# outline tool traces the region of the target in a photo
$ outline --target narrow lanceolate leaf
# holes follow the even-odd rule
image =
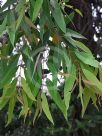
[[[32,100],[35,101],[35,98],[30,89],[25,79],[23,77],[21,81],[22,83],[22,87],[27,96]]]
[[[91,92],[88,88],[84,88],[83,95],[83,102],[82,113],[82,117],[83,117],[86,110],[86,109],[91,97],[91,94],[94,92]]]
[[[8,119],[7,126],[10,122],[11,123],[13,117],[13,113],[16,101],[16,97],[14,96],[13,95],[10,99],[9,103],[8,114]]]
[[[16,28],[15,16],[13,11],[10,11],[7,18],[8,26],[8,34],[11,42],[14,47],[15,38]]]
[[[16,86],[17,80],[15,80],[17,79],[13,80],[11,84],[7,86],[5,86],[3,90],[3,94],[1,98],[0,96],[0,110],[2,110],[7,103],[11,97],[13,97],[14,94],[16,90]]]
[[[81,50],[86,52],[92,55],[92,54],[89,48],[85,46],[82,42],[75,40],[71,37],[68,37],[66,38],[70,44],[77,48],[81,49]]]
[[[64,94],[64,99],[67,110],[68,110],[70,101],[71,93],[71,91],[73,87],[76,77],[76,69],[74,65],[73,66],[72,64],[71,69],[68,75],[70,76],[66,77],[65,81]]]
[[[43,17],[40,17],[40,37],[43,42],[44,29],[45,24],[47,20],[46,21],[46,17],[44,13],[42,11],[41,16]]]
[[[35,4],[32,6],[34,6],[33,9],[32,21],[35,21],[39,13],[43,3],[43,0],[36,0]]]
[[[79,71],[79,93],[78,97],[80,98],[82,107],[83,107],[83,90],[84,92],[81,81],[82,80],[81,77],[81,73]]]
[[[41,98],[41,94],[39,93],[37,97],[37,102],[36,100],[37,104],[36,111],[35,112],[33,120],[33,124],[34,124],[36,119],[39,118],[42,112],[42,107]]]
[[[52,123],[53,124],[54,124],[53,120],[49,107],[47,99],[45,94],[43,92],[41,97],[42,99],[42,107],[44,112],[47,117]]]
[[[52,11],[53,16],[57,24],[61,30],[65,33],[66,33],[66,26],[63,14],[58,3],[57,2],[54,10],[55,11]]]
[[[47,86],[50,94],[52,98],[56,104],[62,112],[63,113],[65,118],[67,119],[67,112],[66,107],[64,102],[61,98],[60,94],[58,93],[56,85],[55,87],[54,84],[52,81],[48,80],[47,82]]]
[[[77,32],[71,29],[67,28],[67,31],[65,35],[67,37],[72,37],[82,39],[86,39],[84,36]]]
[[[83,17],[83,15],[81,11],[79,9],[75,9],[75,10],[79,15]]]
[[[23,101],[23,108],[21,113],[25,115],[25,120],[28,113],[29,108],[28,105],[28,101],[26,93],[22,91]]]
[[[97,86],[97,90],[96,93],[100,93],[98,94],[102,95],[102,84],[96,77],[92,72],[87,69],[82,65],[81,64],[82,70],[84,74],[88,81],[89,80],[96,88]]]
[[[73,12],[71,13],[70,14],[65,16],[65,23],[68,24],[71,22],[74,26],[73,21],[75,13]]]
[[[15,75],[17,70],[17,65],[19,56],[17,55],[12,57],[11,56],[11,61],[9,63],[7,67],[4,71],[5,72],[2,78],[2,80],[0,80],[0,88],[4,87],[4,86],[10,82]]]
[[[22,21],[23,17],[25,13],[25,8],[24,3],[25,5],[25,0],[21,0],[20,2],[19,0],[19,3],[16,8],[16,10],[18,14],[18,18],[16,24],[16,31],[20,25],[20,24]]]
[[[81,52],[77,51],[75,53],[78,58],[79,59],[84,63],[94,67],[99,67],[99,62],[96,60],[95,59],[93,56],[85,52]]]
[[[0,26],[0,37],[5,30],[6,30],[7,18],[6,16],[3,22]]]

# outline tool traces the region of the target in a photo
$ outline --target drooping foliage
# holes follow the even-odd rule
[[[75,87],[78,86],[78,94],[77,98],[80,99],[82,106],[82,117],[84,114],[90,99],[97,108],[97,94],[102,95],[102,70],[98,61],[94,57],[90,50],[85,46],[83,41],[87,40],[84,36],[69,27],[69,23],[73,24],[73,20],[75,13],[80,14],[80,16],[83,16],[81,12],[77,9],[73,9],[72,13],[65,13],[65,7],[72,8],[69,4],[69,0],[58,1],[59,0],[8,0],[0,9],[0,36],[1,40],[0,49],[0,91],[1,95],[0,100],[0,111],[8,104],[8,118],[7,125],[12,121],[15,105],[19,102],[21,106],[19,116],[24,116],[24,120],[30,113],[34,114],[33,122],[44,112],[47,118],[54,124],[53,118],[50,111],[50,107],[48,103],[49,97],[56,104],[61,111],[67,121],[67,115],[71,97]],[[43,80],[46,75],[45,68],[45,64],[52,75],[51,79],[47,78],[45,85],[48,90],[45,90],[43,83]],[[59,93],[58,83],[60,82],[58,77],[59,75],[63,77],[64,81],[64,88]],[[47,97],[45,92],[48,92],[49,96]]]

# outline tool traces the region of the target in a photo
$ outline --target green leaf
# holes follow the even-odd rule
[[[27,23],[25,19],[26,18],[24,18],[21,23],[21,27],[23,30],[26,36],[26,38],[27,36],[30,41],[33,39],[31,39],[32,37],[31,29],[29,25]]]
[[[19,56],[18,55],[14,55],[16,56],[11,57],[11,59],[8,65],[4,71],[4,75],[3,76],[1,80],[0,78],[0,88],[4,87],[4,86],[10,82],[15,75],[17,70],[17,65]]]
[[[70,22],[74,25],[72,21],[74,17],[75,13],[73,12],[71,13],[70,14],[65,16],[65,23],[67,24],[71,23]]]
[[[83,102],[82,113],[82,117],[83,117],[89,102],[91,97],[91,94],[94,92],[91,92],[88,88],[84,88],[83,93]]]
[[[55,20],[60,29],[65,33],[66,33],[66,26],[63,14],[58,3],[56,3],[55,8],[56,9],[52,10],[52,13]]]
[[[55,85],[54,87],[54,83],[52,81],[48,80],[47,82],[47,86],[50,94],[52,98],[57,105],[64,115],[64,116],[67,120],[67,112],[66,107],[64,102],[61,98],[56,87]]]
[[[68,37],[66,38],[69,43],[75,47],[76,47],[92,55],[92,54],[89,48],[85,46],[82,42],[75,40],[70,37]]]
[[[43,0],[36,0],[35,4],[32,6],[34,6],[33,9],[32,21],[35,21],[39,13],[43,3]]]
[[[99,74],[100,82],[102,82],[102,67],[99,67]]]
[[[96,60],[95,59],[93,56],[85,52],[81,52],[77,51],[75,53],[78,58],[79,59],[84,63],[97,68],[99,67],[99,62]]]
[[[25,79],[23,78],[22,77],[21,81],[23,89],[26,94],[31,100],[36,101],[34,96],[31,91]]]
[[[38,87],[36,91],[35,86],[31,79],[31,78],[30,74],[28,70],[25,70],[25,74],[26,80],[32,92],[32,93],[36,98],[38,91]]]
[[[63,36],[68,37],[72,37],[82,39],[86,39],[84,36],[77,32],[71,29],[67,28],[67,31],[65,35]]]
[[[14,93],[15,93],[16,89],[17,80],[15,78],[10,85],[5,86],[3,90],[3,94],[1,98],[0,96],[0,110],[4,108],[4,107],[7,103],[10,98],[13,97]]]
[[[84,74],[88,81],[89,80],[95,87],[99,88],[96,90],[96,93],[100,93],[98,94],[102,95],[102,84],[96,77],[92,72],[87,69],[81,64],[81,67]],[[95,92],[95,89],[94,90]]]
[[[83,16],[82,12],[78,9],[74,9],[79,15],[83,17]]]
[[[45,16],[44,12],[41,12],[41,16],[43,17],[40,17],[40,37],[43,43],[43,37],[45,30],[44,32],[44,27],[47,20],[46,16]]]
[[[32,80],[32,76],[35,64],[34,67],[32,62],[30,62],[31,65],[28,64],[27,66],[27,70],[26,68],[24,72],[25,74],[26,80],[31,90],[33,95],[36,97],[40,88],[41,82],[42,82],[40,77],[39,76],[39,75],[36,71],[36,75],[35,73],[33,78]],[[37,85],[35,84],[38,83]]]
[[[79,81],[78,79],[79,83],[79,93],[78,97],[80,98],[82,107],[83,107],[83,93],[84,89],[83,89],[81,81],[82,81],[81,77],[81,73],[79,71],[78,75],[79,73]]]
[[[65,82],[64,91],[64,99],[67,110],[68,110],[69,106],[70,99],[71,95],[71,91],[73,87],[74,83],[76,79],[76,69],[74,65],[72,65],[70,70],[68,74],[69,74],[67,78],[66,76]]]
[[[43,6],[43,11],[46,17],[47,17],[47,21],[51,28],[53,27],[53,23],[50,12],[50,4],[49,0],[45,0],[43,1],[43,5],[42,8]]]
[[[53,124],[54,124],[52,116],[50,112],[50,111],[47,99],[45,94],[43,92],[41,96],[42,100],[42,108],[44,112],[47,117],[52,123]]]
[[[16,31],[16,27],[15,16],[13,11],[10,11],[8,14],[7,20],[8,26],[8,34],[11,42],[14,47],[15,37]]]
[[[6,29],[7,20],[7,16],[6,16],[3,22],[0,26],[0,37],[2,34]]]
[[[20,0],[16,8],[16,12],[18,13],[18,17],[16,25],[16,31],[20,25],[21,22],[24,16],[25,12],[25,8],[24,3],[25,5],[25,0]]]
[[[37,117],[39,118],[42,112],[42,107],[41,98],[41,94],[39,93],[37,97],[37,105],[36,109],[33,120],[33,124],[34,124]]]
[[[21,111],[19,117],[22,115],[24,115],[25,116],[24,120],[24,122],[26,118],[28,113],[29,108],[28,105],[28,101],[26,93],[22,91],[23,101],[23,106]]]
[[[12,96],[10,99],[9,103],[8,114],[8,118],[7,125],[11,123],[13,117],[13,113],[16,101],[16,96]]]
[[[29,46],[25,45],[25,46],[22,52],[26,55],[29,60],[33,61],[32,55],[31,52],[31,48],[30,50]]]

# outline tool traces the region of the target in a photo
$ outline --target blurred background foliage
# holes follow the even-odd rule
[[[49,136],[63,136],[61,135],[68,136],[101,136],[102,132],[102,109],[101,107],[99,111],[97,110],[96,110],[92,104],[89,104],[86,113],[83,118],[79,115],[81,115],[80,106],[81,106],[77,99],[76,100],[74,96],[69,109],[68,120],[68,122],[67,123],[61,113],[52,102],[52,111],[55,124],[54,126],[49,122],[45,115],[43,115],[36,121],[34,125],[32,125],[32,118],[34,117],[29,116],[24,124],[24,118],[22,118],[18,119],[18,116],[17,111],[20,109],[17,107],[15,112],[16,114],[13,121],[9,126],[5,127],[6,122],[5,124],[6,116],[5,111],[6,109],[1,112],[0,115],[0,136]]]
[[[6,108],[2,111],[0,111],[0,136],[101,136],[102,132],[102,112],[101,101],[101,97],[98,98],[98,104],[100,101],[100,106],[99,111],[90,103],[85,114],[83,118],[81,116],[81,105],[77,98],[76,97],[76,92],[77,88],[75,88],[75,92],[72,97],[70,107],[68,113],[68,122],[66,122],[60,111],[56,107],[53,102],[51,104],[52,108],[52,112],[55,123],[54,127],[50,122],[49,122],[45,116],[46,115],[42,115],[34,125],[31,124],[32,118],[29,114],[29,116],[24,124],[24,122],[23,118],[18,119],[19,104],[15,109],[15,116],[13,121],[10,125],[6,127],[6,122],[5,124],[6,117],[6,113],[7,109]],[[70,0],[70,4],[74,6],[76,8],[80,9],[84,16],[82,19],[79,15],[75,16],[74,22],[76,29],[84,35],[88,39],[86,45],[88,42],[88,46],[94,54],[99,61],[102,61],[102,0],[79,0]],[[71,28],[72,27],[74,25],[70,24]],[[68,12],[70,11],[65,11]]]

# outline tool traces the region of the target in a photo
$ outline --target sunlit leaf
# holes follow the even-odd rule
[[[87,53],[83,52],[76,51],[75,53],[78,58],[79,59],[84,63],[90,65],[90,66],[99,67],[99,62],[96,60],[95,59],[93,56]]]

